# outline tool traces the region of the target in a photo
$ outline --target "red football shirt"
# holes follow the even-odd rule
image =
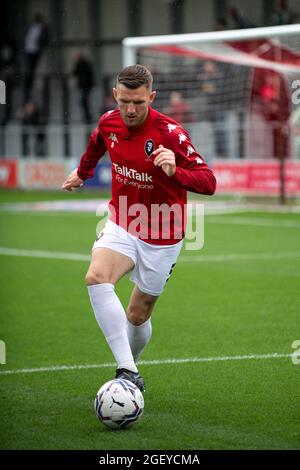
[[[188,134],[177,122],[149,107],[149,112],[145,121],[141,126],[133,127],[127,127],[121,118],[119,110],[109,111],[102,116],[97,127],[90,136],[86,150],[82,156],[77,171],[79,177],[84,180],[93,176],[94,169],[101,157],[108,150],[112,164],[112,198],[110,202],[111,220],[149,244],[168,245],[174,244],[184,237],[186,213],[187,190],[202,194],[211,195],[215,192],[216,181],[212,171],[208,167],[204,160],[195,150]],[[167,176],[161,167],[154,166],[152,153],[160,144],[174,152],[176,159],[176,173],[171,177]]]

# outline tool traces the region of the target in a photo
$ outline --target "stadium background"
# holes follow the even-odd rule
[[[3,0],[1,4],[1,38],[2,50],[1,78],[6,84],[7,105],[1,105],[0,150],[0,260],[1,264],[0,361],[0,449],[299,449],[299,349],[299,298],[300,223],[299,206],[295,191],[284,207],[278,204],[278,184],[274,192],[260,191],[249,201],[237,183],[231,181],[225,197],[220,190],[212,199],[195,196],[197,202],[205,203],[205,247],[200,253],[183,251],[165,292],[159,301],[153,317],[153,336],[140,367],[147,384],[145,416],[129,433],[112,433],[100,426],[94,415],[93,398],[100,385],[112,377],[114,370],[111,354],[100,333],[91,310],[84,282],[97,222],[94,211],[100,200],[109,198],[110,172],[108,160],[102,161],[92,187],[69,194],[59,191],[65,175],[76,166],[89,134],[96,124],[117,72],[122,66],[122,39],[127,36],[196,32],[269,25],[276,1],[118,0],[55,0],[43,1]],[[38,12],[42,14],[49,30],[49,39],[38,64],[32,89],[32,99],[39,105],[44,147],[36,146],[38,126],[22,123],[25,75],[24,40],[32,15]],[[74,53],[79,49],[89,58],[93,67],[94,81],[90,96],[92,119],[86,124],[75,78],[71,74]],[[242,152],[215,155],[213,150],[205,155],[211,165],[254,163]],[[270,161],[276,164],[276,154],[259,159],[261,166],[254,179],[270,174]],[[125,277],[116,289],[125,307],[133,285]],[[300,2],[290,0],[287,5],[293,13],[292,22],[299,22]],[[237,22],[227,14],[231,6],[237,7],[241,16]],[[296,154],[287,158],[295,165],[300,157]],[[296,178],[298,173],[292,169],[291,176]],[[218,129],[212,128],[215,140]],[[7,347],[4,361],[3,344]],[[231,178],[227,171],[224,181]]]
[[[122,67],[122,40],[128,36],[160,35],[234,29],[299,22],[300,2],[291,0],[286,5],[287,11],[281,16],[274,13],[279,2],[274,0],[237,1],[157,0],[150,2],[146,0],[131,0],[23,1],[1,2],[1,64],[0,77],[6,84],[6,105],[0,105],[1,187],[56,188],[62,175],[75,167],[84,149],[89,132],[94,128],[102,112],[112,107],[111,90],[117,73]],[[219,62],[213,64],[217,71],[209,70],[209,61],[201,59],[194,80],[179,70],[188,69],[188,64],[182,63],[169,74],[187,85],[176,106],[193,106],[193,113],[175,112],[174,117],[183,120],[196,145],[210,164],[214,164],[219,177],[219,192],[261,194],[278,194],[280,190],[278,158],[293,157],[287,172],[289,195],[294,196],[300,192],[299,164],[295,162],[300,156],[298,110],[294,115],[297,122],[296,137],[291,140],[290,148],[284,137],[273,145],[271,127],[278,127],[278,134],[284,133],[284,120],[292,91],[290,81],[277,100],[281,115],[261,118],[251,132],[245,133],[246,117],[250,109],[241,109],[241,103],[255,100],[248,97],[246,88],[252,86],[252,95],[257,95],[264,73],[257,76],[252,85],[248,67],[233,68]],[[28,67],[25,43],[32,19],[37,12],[42,15],[47,33],[35,70],[31,74],[31,86],[28,85]],[[154,75],[158,96],[155,107],[172,115],[170,108],[179,91],[168,75],[163,68]],[[110,168],[107,158],[98,169],[95,178],[89,184],[110,187]],[[81,54],[88,65],[80,79],[74,72],[76,54]],[[78,86],[78,79],[88,81],[86,92]],[[215,89],[212,93],[208,82],[215,72],[216,78],[212,82]],[[260,176],[268,172],[271,176],[267,182]],[[264,96],[260,107],[267,109]],[[263,166],[253,165],[252,160],[258,160]],[[206,108],[202,103],[210,92]],[[299,40],[294,53],[300,53]],[[245,89],[238,91],[244,79]],[[85,92],[87,96],[85,109],[83,103]],[[33,111],[26,111],[33,104]]]

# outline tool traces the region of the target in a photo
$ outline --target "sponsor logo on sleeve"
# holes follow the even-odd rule
[[[179,144],[181,144],[181,143],[186,141],[187,138],[186,135],[182,134],[184,133],[180,133],[178,134],[179,140]]]
[[[119,142],[118,141],[116,134],[111,132],[109,138],[111,142],[111,148],[114,148],[115,144]]]
[[[166,125],[168,126],[169,133],[170,133],[178,127],[177,125],[170,124]]]
[[[188,156],[192,155],[195,151],[193,147],[190,145],[188,145],[187,150],[187,156]]]

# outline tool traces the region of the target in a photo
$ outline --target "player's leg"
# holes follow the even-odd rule
[[[86,281],[92,306],[98,323],[113,353],[119,368],[124,368],[137,373],[128,339],[127,332],[127,320],[125,311],[114,289],[115,285],[119,280],[122,277],[134,267],[134,262],[130,257],[106,247],[100,247],[93,250],[91,263],[86,276]]]
[[[155,303],[159,296],[153,296],[143,292],[136,285],[132,292],[127,311],[127,332],[130,345],[134,360],[136,363],[140,355],[150,340],[152,332],[151,316]]]
[[[96,284],[100,284],[105,282],[115,284],[127,273],[132,270],[135,264],[131,257],[107,247],[97,247],[93,251],[90,265],[86,275],[86,282],[88,286]]]
[[[127,330],[130,344],[135,362],[149,341],[152,333],[151,320],[151,315],[156,301],[163,291],[176,263],[182,245],[182,241],[175,245],[167,246],[159,246],[147,244],[137,239],[136,244],[138,256],[138,261],[131,273],[131,280],[135,282],[136,286],[133,291],[127,311],[128,325]]]

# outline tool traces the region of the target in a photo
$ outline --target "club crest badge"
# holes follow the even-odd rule
[[[148,139],[145,143],[145,145],[144,149],[146,154],[149,159],[150,157],[153,152],[155,148],[154,143],[152,139]]]

